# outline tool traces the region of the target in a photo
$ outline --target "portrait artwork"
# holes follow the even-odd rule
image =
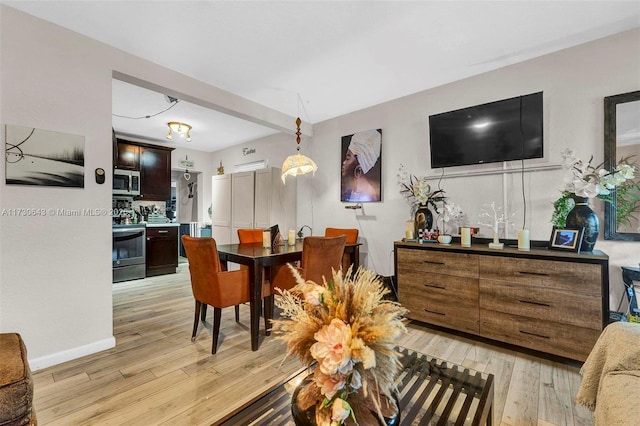
[[[382,129],[373,129],[342,137],[341,188],[341,202],[382,202],[381,183],[381,143]]]

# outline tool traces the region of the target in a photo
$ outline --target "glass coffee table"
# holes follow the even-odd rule
[[[397,380],[401,411],[401,425],[492,425],[493,411],[494,375],[475,371],[465,367],[439,360],[405,348],[398,348],[402,355],[400,358],[403,368]],[[214,425],[294,425],[291,415],[291,394],[299,382],[309,373],[305,369],[298,372],[287,380],[274,386],[262,395],[219,421]]]

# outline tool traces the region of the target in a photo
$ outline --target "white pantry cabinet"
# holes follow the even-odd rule
[[[290,178],[285,186],[280,179],[281,171],[277,168],[267,168],[249,172],[242,172],[225,175],[212,176],[212,235],[218,244],[238,243],[237,228],[267,228],[277,224],[283,236],[287,236],[287,230],[296,228],[296,181]]]

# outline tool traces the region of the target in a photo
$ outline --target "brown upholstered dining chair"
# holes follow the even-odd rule
[[[222,271],[216,243],[213,238],[195,238],[183,234],[182,239],[189,264],[192,290],[195,301],[195,308],[194,323],[191,341],[195,341],[200,316],[203,305],[206,313],[206,306],[211,305],[214,310],[212,345],[212,354],[216,353],[219,333],[222,308],[241,304],[250,301],[249,280],[249,273],[247,269],[242,269],[234,271]]]
[[[325,230],[325,237],[342,235],[346,235],[346,244],[353,244],[357,243],[359,231],[357,228],[335,228],[327,227]],[[349,254],[345,253],[342,259],[342,268],[345,273],[347,271],[351,263]]]
[[[310,280],[322,285],[323,281],[323,276],[328,282],[332,277],[332,270],[340,270],[346,239],[345,234],[340,236],[330,237],[311,236],[303,238],[303,248],[301,262],[301,266],[296,268],[306,282]],[[288,265],[276,265],[272,267],[271,276],[270,294],[264,298],[265,302],[265,319],[272,319],[274,308],[274,296],[276,287],[284,290],[288,290],[292,288],[297,284],[294,276]],[[267,329],[267,335],[269,335],[270,326]]]
[[[257,228],[258,229],[250,228],[241,228],[237,230],[238,239],[241,244],[254,243],[262,243],[263,239],[263,229]]]
[[[264,230],[260,228],[239,228],[237,231],[238,238],[240,244],[254,244],[258,243],[262,244],[263,240],[263,234]],[[262,292],[263,298],[271,295],[271,291],[269,282],[270,280],[270,272],[269,268],[265,268],[263,275]],[[236,321],[239,321],[239,307],[236,305]],[[265,317],[265,329],[268,329],[270,325],[266,316]],[[240,265],[241,269],[248,269],[247,265]]]

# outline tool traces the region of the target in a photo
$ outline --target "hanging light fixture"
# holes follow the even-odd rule
[[[298,116],[296,120],[297,129],[296,134],[297,151],[295,155],[288,156],[283,163],[281,178],[284,184],[287,175],[295,176],[312,172],[315,174],[317,167],[314,161],[300,153],[300,137],[301,133],[300,130],[301,120]]]
[[[168,122],[167,124],[169,128],[169,132],[166,138],[172,141],[172,133],[175,132],[180,135],[184,137],[186,134],[186,141],[191,141],[190,131],[192,128],[192,126],[188,124],[180,122]]]

